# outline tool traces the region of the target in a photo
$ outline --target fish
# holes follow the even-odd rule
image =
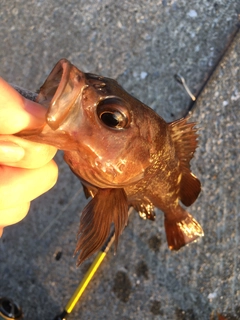
[[[52,145],[64,151],[64,159],[74,174],[80,179],[86,198],[91,198],[81,214],[75,254],[78,254],[78,265],[102,247],[109,235],[113,224],[115,232],[115,249],[117,246],[119,237],[127,224],[129,208],[133,207],[143,219],[155,220],[155,208],[160,209],[164,214],[164,223],[168,247],[172,250],[177,250],[204,235],[202,227],[181,204],[187,207],[193,204],[201,191],[201,184],[199,180],[191,171],[190,162],[193,157],[198,144],[198,136],[195,122],[189,122],[189,117],[182,118],[168,123],[149,107],[125,91],[115,80],[94,74],[81,71],[66,59],[61,59],[55,66],[40,89],[36,101],[47,108],[46,121],[42,127],[23,131],[17,135],[29,140]]]

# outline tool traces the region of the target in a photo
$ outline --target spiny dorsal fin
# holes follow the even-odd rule
[[[169,123],[169,127],[171,132],[171,137],[174,143],[178,158],[180,161],[182,166],[186,167],[186,168],[190,169],[190,161],[193,157],[195,151],[197,147],[198,142],[197,141],[198,136],[196,132],[197,132],[197,129],[193,129],[196,124],[195,122],[187,123],[189,117],[186,118],[183,118]]]
[[[83,210],[80,220],[80,225],[78,235],[78,241],[75,252],[76,253],[80,252],[77,264],[80,264],[87,258],[102,247],[106,240],[110,232],[111,223],[114,223],[115,231],[115,245],[117,245],[118,238],[127,223],[128,217],[128,206],[127,197],[124,189],[99,189],[94,197]]]
[[[184,205],[189,206],[196,200],[201,190],[201,184],[199,180],[191,173],[190,168],[190,160],[192,159],[198,143],[197,140],[197,129],[193,129],[196,124],[195,122],[187,123],[189,117],[188,117],[169,123],[169,127],[171,132],[171,137],[174,143],[177,156],[180,162],[180,167],[182,176],[180,186],[180,199]]]

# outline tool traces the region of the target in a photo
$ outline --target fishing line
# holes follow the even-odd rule
[[[240,29],[240,22],[238,21],[232,33],[229,37],[227,42],[224,48],[221,53],[218,57],[215,63],[211,69],[210,70],[202,84],[196,94],[194,96],[186,84],[185,80],[181,75],[177,74],[174,75],[175,80],[181,84],[185,89],[189,96],[190,96],[191,100],[189,104],[186,113],[184,114],[184,118],[190,115],[194,112],[195,106],[195,104],[200,95],[208,83],[213,74],[223,59],[227,52],[231,47],[234,41],[234,40],[238,34]],[[240,17],[239,15],[239,19],[240,21]]]
[[[174,77],[176,81],[182,85],[183,85],[184,88],[192,100],[193,101],[197,100],[196,99],[196,98],[192,93],[186,83],[184,78],[180,75],[179,74],[175,74]]]

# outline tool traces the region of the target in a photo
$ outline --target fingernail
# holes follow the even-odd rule
[[[25,154],[25,150],[21,147],[14,143],[9,141],[0,141],[0,163],[11,162],[15,162],[19,161],[23,158]]]

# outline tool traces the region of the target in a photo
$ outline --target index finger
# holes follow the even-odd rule
[[[44,124],[45,120],[46,109],[42,106],[32,101],[26,99],[22,96],[2,78],[0,76],[0,134],[13,134],[18,132],[24,129],[29,128],[29,129],[34,128],[40,127]]]

